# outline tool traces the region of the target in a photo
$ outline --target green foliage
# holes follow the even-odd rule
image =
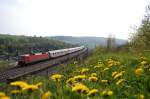
[[[146,50],[150,49],[150,6],[149,4],[146,8],[146,12],[145,16],[142,21],[140,27],[136,30],[136,34],[135,32],[131,37],[131,45],[134,49],[135,47],[135,50],[141,50],[145,49]]]
[[[71,47],[72,45],[58,41],[54,40],[50,40],[46,38],[42,37],[34,37],[24,36],[8,35],[4,35],[0,34],[0,54],[3,54],[8,55],[6,54],[12,55],[16,55],[26,53],[30,53],[31,51],[36,52],[43,52],[51,50],[64,48]]]

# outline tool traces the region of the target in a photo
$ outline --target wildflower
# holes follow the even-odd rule
[[[112,77],[113,77],[118,73],[116,71],[112,73]]]
[[[146,57],[142,57],[141,55],[140,60],[147,60],[147,58]]]
[[[10,99],[10,97],[6,96],[2,97],[0,97],[0,99]]]
[[[89,91],[87,95],[89,96],[92,95],[96,94],[98,91],[97,89],[93,89]]]
[[[63,75],[57,74],[55,74],[51,76],[51,78],[52,80],[58,82],[56,81],[60,81],[60,79],[61,79]]]
[[[122,74],[126,72],[124,71],[119,72],[122,73]]]
[[[106,67],[103,71],[106,71],[110,69]]]
[[[117,85],[121,84],[124,80],[125,79],[121,79],[117,81],[116,84]]]
[[[87,68],[82,68],[80,72],[82,74],[83,74],[88,71],[90,70]]]
[[[141,64],[142,65],[146,65],[148,63],[146,61],[142,61]]]
[[[112,96],[113,95],[113,91],[109,90],[104,90],[102,93],[103,96]]]
[[[80,80],[78,81],[85,79],[87,77],[84,75],[76,75],[78,76],[74,76],[75,81],[76,80]]]
[[[52,93],[49,91],[48,91],[43,94],[41,99],[48,99],[51,95],[52,97]]]
[[[75,91],[81,93],[88,93],[89,91],[89,89],[84,85],[80,83],[76,83],[78,84],[74,84],[76,85],[72,87],[72,91]]]
[[[144,99],[146,97],[142,94],[140,94],[139,97],[139,99]]]
[[[89,77],[89,80],[93,82],[95,82],[99,79],[96,77]]]
[[[124,74],[123,73],[119,73],[115,75],[114,78],[115,79],[120,77]]]
[[[101,64],[103,62],[100,60],[98,60],[98,64]]]
[[[102,91],[102,95],[105,96],[103,95],[107,95],[107,90],[103,90],[105,91]]]
[[[113,91],[109,90],[107,93],[108,96],[112,96],[113,95]]]
[[[111,60],[110,60],[106,63],[111,64],[115,61]]]
[[[108,80],[101,80],[102,83],[108,83]]]
[[[17,87],[23,88],[29,85],[25,82],[21,81],[14,81],[16,82],[11,82],[10,85],[15,86],[19,86]]]
[[[22,92],[19,90],[13,90],[12,89],[11,94],[20,94]]]
[[[38,86],[34,85],[29,85],[27,86],[22,89],[23,91],[26,90],[33,91],[34,90],[38,90]]]
[[[142,68],[138,68],[135,70],[135,74],[138,76],[142,74],[144,72]]]
[[[39,87],[44,83],[40,82],[36,84],[34,85],[38,87]]]
[[[75,83],[75,79],[73,78],[69,78],[66,82],[66,83],[71,85]]]
[[[115,65],[120,65],[121,64],[118,60],[117,62],[116,60]]]
[[[98,75],[96,73],[92,73],[91,76],[92,77],[96,77]]]
[[[7,96],[5,96],[7,95],[3,92],[0,92],[0,99],[11,99]]]
[[[107,67],[112,67],[113,65],[113,63],[111,63],[107,65],[109,66]]]
[[[3,92],[0,92],[0,97],[3,97],[7,95]]]
[[[99,65],[94,66],[94,68],[98,68],[102,67],[102,64],[97,64]]]

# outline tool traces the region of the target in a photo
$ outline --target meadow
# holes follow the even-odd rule
[[[21,80],[12,82],[10,84],[6,85],[6,90],[2,92],[0,92],[0,99],[149,99],[150,97],[150,55],[146,52],[139,53],[123,52],[104,52],[99,49],[96,49],[92,54],[91,56],[90,56],[83,62],[74,61],[66,66],[56,67],[57,73],[49,75],[48,77],[43,77],[31,76]]]

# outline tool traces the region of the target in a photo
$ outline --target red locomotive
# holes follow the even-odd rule
[[[35,62],[44,60],[49,59],[49,57],[48,53],[38,53],[36,54],[28,54],[22,55],[21,54],[20,59],[18,63],[20,65],[27,64]]]
[[[41,61],[49,59],[58,57],[68,54],[78,51],[82,50],[83,48],[84,50],[84,46],[80,46],[80,47],[71,48],[65,49],[56,50],[50,51],[43,53],[29,54],[22,55],[20,56],[20,60],[18,62],[19,65],[23,65],[27,64]]]

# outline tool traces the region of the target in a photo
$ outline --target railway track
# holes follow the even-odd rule
[[[4,71],[0,73],[0,81],[4,80],[4,81],[6,80],[7,81],[11,80],[27,75],[27,74],[31,74],[45,69],[48,68],[55,66],[58,64],[63,63],[63,62],[68,61],[73,58],[83,54],[83,53],[87,51],[87,50],[86,48],[82,50],[74,53],[63,56],[57,58],[42,62],[28,66],[20,67],[16,68],[13,68],[9,70]]]

